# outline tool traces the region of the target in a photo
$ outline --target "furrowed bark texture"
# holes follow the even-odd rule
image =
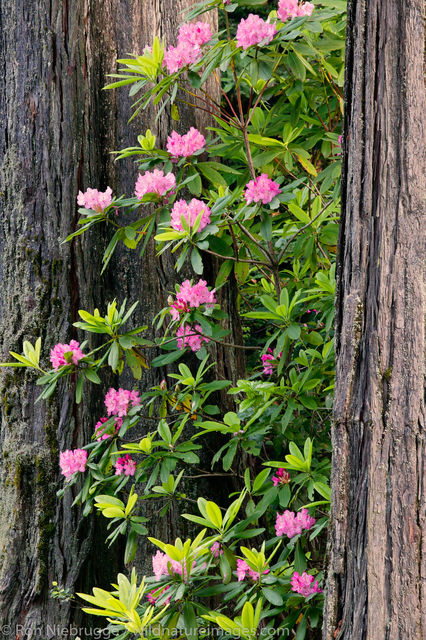
[[[328,640],[419,640],[426,637],[425,470],[424,411],[424,181],[423,130],[424,100],[422,69],[423,29],[421,0],[350,0],[348,9],[342,214],[339,245],[336,342],[337,372],[334,413],[330,553],[323,639]]]
[[[0,308],[0,360],[10,360],[9,350],[21,352],[23,340],[42,337],[44,362],[47,366],[49,347],[78,336],[72,326],[79,308],[91,309],[115,298],[139,299],[138,321],[148,324],[162,306],[177,277],[170,257],[158,262],[151,246],[141,262],[134,253],[119,249],[106,276],[99,278],[101,256],[111,233],[100,228],[66,245],[59,242],[75,229],[78,217],[76,199],[79,188],[112,186],[114,193],[132,194],[138,171],[131,162],[114,164],[109,152],[135,143],[136,136],[147,128],[154,129],[152,111],[128,125],[131,101],[126,90],[102,92],[108,74],[116,70],[116,58],[139,54],[156,33],[166,38],[167,44],[175,44],[181,9],[192,4],[189,0],[152,0],[115,0],[35,1],[0,0],[0,182],[0,282],[2,293]],[[52,580],[67,588],[87,591],[94,585],[107,585],[123,562],[104,546],[104,532],[100,518],[83,518],[80,509],[71,507],[71,492],[59,504],[55,493],[62,483],[58,470],[58,451],[89,442],[95,421],[103,412],[104,387],[97,392],[92,386],[79,409],[74,406],[74,386],[63,387],[47,402],[34,403],[39,391],[33,375],[20,369],[0,369],[0,624],[11,624],[13,638],[17,624],[22,638],[57,637],[53,627],[81,623],[79,608],[72,603],[61,604],[47,597]],[[163,144],[172,127],[185,130],[194,123],[193,109],[184,110],[178,127],[166,114],[157,129]],[[155,521],[152,535],[169,537],[172,522],[166,518]],[[164,371],[150,371],[138,387],[143,390],[163,377]],[[235,362],[231,358],[221,367],[228,378]],[[202,128],[208,123],[204,116],[196,123]]]

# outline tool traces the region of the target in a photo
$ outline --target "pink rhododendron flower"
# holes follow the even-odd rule
[[[62,474],[68,479],[77,471],[84,472],[86,467],[87,460],[88,454],[86,450],[80,449],[73,450],[67,450],[60,453],[60,462],[59,462]]]
[[[202,329],[200,325],[196,324],[194,328],[190,325],[183,325],[179,327],[176,333],[176,337],[178,338],[177,343],[178,348],[182,350],[187,347],[188,347],[195,352],[201,349],[203,341],[207,343],[211,341],[208,338],[198,334],[202,333]]]
[[[215,558],[219,558],[220,555],[223,555],[223,551],[219,542],[216,542],[210,547],[210,551]]]
[[[173,303],[173,298],[170,298],[170,312],[173,320],[175,321],[179,319],[181,313],[186,313],[190,311],[189,305],[182,300],[178,297]]]
[[[311,16],[315,7],[313,3],[308,2],[304,2],[299,5],[298,10],[298,16]]]
[[[250,46],[261,43],[268,44],[274,37],[277,30],[275,24],[272,24],[264,20],[257,15],[250,13],[246,19],[242,19],[238,26],[236,35],[237,45],[245,50]]]
[[[215,289],[209,290],[206,281],[200,279],[198,283],[192,285],[190,280],[186,280],[180,285],[178,294],[175,302],[170,302],[170,310],[173,320],[178,320],[181,312],[187,312],[192,308],[197,308],[204,303],[208,307],[212,307],[216,303],[216,299],[214,295]]]
[[[168,555],[158,550],[152,558],[153,570],[155,576],[157,580],[163,575],[169,575],[168,564],[170,563],[172,572],[182,576],[182,568],[181,563],[171,559]],[[187,577],[186,574],[187,572],[186,565],[184,570],[185,576],[185,582]],[[194,560],[192,567],[192,569],[195,565],[195,560]]]
[[[105,405],[107,409],[108,416],[115,415],[123,418],[128,412],[130,405],[133,407],[140,406],[141,403],[138,391],[131,391],[120,388],[117,390],[110,388],[105,397]]]
[[[95,428],[94,437],[96,437],[97,441],[102,441],[107,439],[111,437],[111,434],[107,432],[107,428],[103,426],[106,421],[107,423],[108,417],[103,417],[96,423]],[[115,429],[115,433],[118,432],[123,423],[122,418],[116,418],[114,423]]]
[[[167,566],[168,561],[170,561],[169,557],[164,553],[158,550],[152,558],[153,571],[155,576],[157,580],[164,574],[168,573]]]
[[[299,4],[297,0],[280,0],[278,7],[277,14],[280,19],[284,22],[289,18],[292,18],[304,16],[310,16],[314,9],[314,5],[309,2],[303,2]]]
[[[85,356],[81,351],[79,341],[71,340],[69,344],[64,344],[60,343],[56,345],[50,352],[50,360],[54,369],[57,370],[61,366],[66,365],[71,363],[76,364]],[[68,361],[65,357],[65,354],[73,354],[68,356]]]
[[[246,190],[244,194],[247,204],[254,202],[261,202],[264,204],[271,202],[277,194],[278,195],[281,191],[279,185],[274,180],[270,179],[265,172],[258,177],[250,181],[246,186]]]
[[[281,468],[279,468],[275,476],[272,477],[272,479],[274,486],[284,485],[289,483],[290,481],[290,475],[285,469]]]
[[[276,534],[278,536],[286,535],[290,538],[296,535],[301,534],[303,530],[308,530],[314,525],[316,521],[313,517],[309,516],[307,509],[303,509],[296,514],[288,510],[287,510],[282,514],[277,514],[275,526]]]
[[[296,517],[296,513],[286,510],[282,515],[278,514],[277,515],[275,527],[277,537],[278,536],[286,535],[290,538],[301,533],[302,533],[302,524]]]
[[[78,205],[87,209],[92,209],[98,213],[102,213],[102,211],[110,205],[112,201],[112,189],[108,186],[105,192],[101,192],[96,189],[88,188],[85,193],[79,192],[77,199]]]
[[[174,174],[170,172],[165,175],[163,171],[156,169],[151,172],[147,171],[144,175],[139,174],[135,187],[135,194],[138,199],[142,199],[145,194],[152,193],[156,194],[159,196],[164,196],[169,191],[175,187],[176,181]]]
[[[273,368],[270,362],[275,360],[275,358],[273,354],[272,353],[262,354],[261,358],[263,366],[263,373],[269,375],[273,374]]]
[[[134,476],[136,469],[136,462],[131,458],[129,454],[127,454],[123,457],[119,457],[115,464],[115,475],[121,475],[124,473],[125,476]]]
[[[195,23],[188,23],[184,24],[179,28],[178,39],[178,43],[186,43],[193,46],[199,46],[204,44],[211,40],[212,36],[211,28],[209,24],[204,22],[199,21]]]
[[[201,56],[201,48],[197,45],[192,45],[186,41],[178,43],[177,47],[170,46],[164,54],[163,64],[167,69],[169,73],[175,73],[185,66],[193,64],[199,60]]]
[[[192,155],[197,151],[201,150],[205,145],[206,141],[204,136],[195,128],[191,127],[187,134],[181,135],[174,131],[172,133],[168,138],[167,147],[168,152],[175,157],[187,157]]]
[[[163,63],[166,67],[169,73],[174,73],[178,71],[183,67],[197,62],[201,56],[201,46],[210,40],[212,36],[211,29],[208,23],[200,22],[185,24],[180,27],[178,37],[178,43],[176,47],[170,46],[165,53]]]
[[[298,572],[294,572],[291,581],[292,590],[306,597],[315,593],[321,593],[322,589],[318,585],[318,581],[313,582],[315,577],[304,572],[300,575]]]
[[[176,201],[171,212],[171,226],[178,231],[182,231],[183,229],[181,219],[183,215],[186,220],[191,228],[194,224],[196,219],[201,213],[201,221],[198,230],[199,232],[210,223],[210,218],[211,212],[208,206],[200,200],[194,198],[188,203],[183,199]]]
[[[261,355],[261,359],[263,367],[263,373],[269,375],[273,374],[273,369],[272,362],[273,362],[280,358],[281,358],[282,352],[279,353],[277,358],[274,355],[273,351],[269,348],[266,354]]]
[[[310,529],[315,523],[316,519],[310,516],[308,511],[307,509],[303,509],[297,513],[297,517],[302,526],[303,529],[306,530]]]
[[[237,565],[236,574],[239,581],[243,581],[247,574],[251,577],[253,581],[257,581],[261,575],[259,573],[251,569],[245,561],[241,559],[237,559]],[[265,575],[269,573],[269,568],[262,573]]]
[[[249,567],[245,561],[241,559],[237,558],[237,565],[236,574],[239,582],[244,580],[249,569]]]

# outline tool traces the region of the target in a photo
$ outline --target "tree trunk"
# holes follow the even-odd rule
[[[334,411],[331,533],[324,629],[324,640],[419,640],[426,635],[426,556],[423,375],[424,371],[424,225],[422,221],[424,184],[423,139],[424,97],[422,71],[423,28],[421,0],[349,0],[345,95],[344,166],[342,185],[342,215],[339,240],[336,339],[337,375]]]
[[[108,73],[115,71],[117,58],[142,51],[156,33],[166,38],[167,44],[175,44],[177,28],[181,20],[180,9],[193,3],[189,0],[77,0],[73,2],[0,0],[0,53],[3,72],[0,76],[0,153],[1,197],[0,226],[0,281],[3,299],[0,308],[0,360],[10,360],[8,350],[22,351],[22,340],[42,336],[45,362],[52,344],[77,336],[71,326],[80,307],[92,310],[115,297],[140,300],[138,315],[147,325],[166,301],[167,293],[177,279],[170,257],[158,262],[151,246],[141,263],[135,253],[119,250],[107,277],[98,277],[106,236],[102,228],[62,246],[59,241],[76,228],[77,215],[76,196],[79,189],[112,187],[115,194],[132,193],[138,171],[125,162],[114,164],[108,152],[134,144],[137,134],[153,125],[152,113],[143,114],[129,126],[130,103],[126,90],[102,92]],[[99,518],[83,518],[78,508],[71,509],[72,496],[69,492],[59,505],[55,493],[61,485],[58,470],[58,450],[82,445],[90,440],[97,417],[102,415],[103,389],[97,395],[92,388],[79,409],[74,406],[72,388],[61,388],[49,402],[34,403],[39,391],[33,375],[20,369],[0,370],[0,489],[0,624],[11,626],[11,636],[52,638],[58,635],[52,627],[80,623],[79,609],[71,603],[60,604],[46,596],[53,579],[66,588],[87,590],[96,584],[108,584],[117,569],[114,554],[105,549]],[[158,132],[163,144],[173,125],[166,114]],[[181,128],[193,125],[193,110],[182,110]],[[150,372],[142,382],[145,388],[158,381],[161,372]],[[158,538],[170,524],[164,519],[153,533]],[[205,118],[196,123],[203,129]]]

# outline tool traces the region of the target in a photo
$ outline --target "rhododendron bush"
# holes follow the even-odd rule
[[[334,376],[333,347],[334,267],[338,224],[345,1],[322,0],[312,3],[293,0],[208,0],[193,5],[172,43],[155,38],[138,57],[122,60],[110,89],[130,85],[135,99],[133,118],[153,103],[159,113],[168,108],[176,123],[163,149],[150,129],[138,137],[137,145],[118,152],[118,161],[138,164],[134,193],[119,197],[106,185],[90,185],[76,196],[80,214],[79,227],[67,240],[105,224],[111,236],[100,268],[104,270],[119,242],[140,253],[153,242],[159,254],[170,250],[176,258],[176,287],[153,321],[159,338],[132,321],[137,302],[99,301],[99,309],[81,310],[75,336],[66,344],[56,344],[54,336],[42,356],[42,344],[25,342],[23,355],[13,354],[19,366],[32,367],[39,375],[42,401],[54,393],[58,381],[69,376],[76,381],[76,403],[81,402],[84,385],[106,385],[105,368],[118,375],[130,368],[135,382],[131,388],[105,388],[105,415],[93,416],[93,438],[81,448],[61,452],[59,463],[65,482],[58,495],[72,489],[85,514],[95,511],[108,519],[110,545],[120,537],[126,540],[123,572],[110,592],[94,589],[93,595],[79,594],[88,603],[87,612],[104,617],[117,637],[164,638],[174,633],[188,639],[238,636],[249,640],[278,634],[299,639],[320,637],[325,536],[329,501],[329,426]],[[204,438],[216,438],[211,472],[229,476],[229,501],[218,504],[214,494],[187,498],[184,479],[197,475]],[[190,540],[158,540],[152,537],[144,506],[149,499],[158,503],[158,514],[163,517],[171,507],[192,524]],[[245,349],[247,366],[245,377],[233,382],[216,378],[213,346],[219,342],[226,349]],[[219,294],[233,277],[238,285],[237,309],[243,325],[244,343],[233,346]],[[212,125],[204,132],[179,126],[179,106],[188,102],[210,113]],[[141,579],[135,572],[124,576],[140,542],[152,556],[152,572]],[[167,379],[148,390],[143,382],[145,368],[171,365]],[[220,32],[213,33],[203,17],[210,10],[220,11]],[[204,268],[213,255],[220,264],[216,279],[211,281]],[[233,409],[222,415],[216,396],[226,392]],[[206,80],[217,82],[220,98],[208,94]],[[92,348],[92,334],[99,334],[96,348]],[[188,367],[187,353],[195,354]]]

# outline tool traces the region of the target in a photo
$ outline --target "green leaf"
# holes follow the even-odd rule
[[[230,469],[237,450],[238,443],[237,439],[235,439],[231,441],[231,442],[227,452],[223,458],[223,467],[224,471],[228,471]]]
[[[298,340],[300,336],[301,332],[301,330],[300,326],[294,323],[291,323],[287,329],[287,335],[293,340]]]
[[[132,562],[135,557],[137,549],[138,543],[138,536],[137,532],[133,529],[131,529],[127,537],[127,540],[125,550],[124,563],[127,565]]]
[[[120,354],[120,351],[118,343],[114,341],[112,344],[109,352],[108,361],[109,366],[111,367],[113,371],[116,371],[118,366],[118,362]]]
[[[194,270],[196,274],[201,275],[203,272],[203,262],[200,254],[198,250],[194,247],[192,250],[190,258],[192,267]]]
[[[282,597],[277,591],[267,587],[262,587],[262,593],[267,600],[272,604],[275,606],[282,606],[284,602],[283,598]]]
[[[78,377],[76,388],[76,403],[79,404],[81,403],[84,380],[84,376],[82,371]]]
[[[306,636],[307,629],[308,623],[307,617],[304,615],[298,626],[297,632],[295,637],[294,640],[304,640]]]
[[[182,350],[173,351],[155,358],[151,361],[151,365],[155,367],[159,367],[174,362],[182,356]]]
[[[197,640],[198,636],[196,617],[193,605],[188,602],[183,606],[183,621],[186,635],[189,640]]]
[[[294,565],[295,571],[296,571],[300,574],[301,574],[306,570],[307,564],[304,552],[303,551],[299,542],[298,542],[296,546],[295,553]]]
[[[253,483],[253,491],[254,493],[261,489],[267,479],[269,475],[269,469],[265,469],[258,474]]]
[[[197,164],[197,167],[206,178],[210,182],[216,186],[226,187],[227,183],[219,172],[211,166],[211,163],[205,163],[201,162]]]
[[[229,276],[232,270],[234,264],[231,260],[227,260],[222,263],[215,281],[215,288],[217,289],[221,287],[225,283]]]
[[[205,506],[206,508],[207,514],[210,520],[216,528],[220,530],[222,523],[222,514],[219,507],[213,502],[207,501]]]
[[[101,380],[99,376],[94,369],[86,369],[84,373],[87,379],[95,384],[100,384]]]

